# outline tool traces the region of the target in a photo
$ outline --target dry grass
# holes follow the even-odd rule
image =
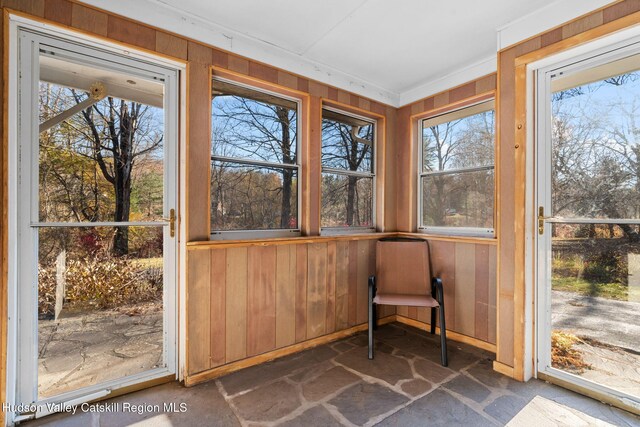
[[[149,302],[162,301],[162,269],[143,265],[137,262],[124,258],[108,258],[103,259],[98,258],[71,260],[67,263],[65,276],[66,282],[65,307],[73,309],[109,309]],[[39,314],[43,316],[49,316],[53,314],[55,302],[56,276],[55,268],[44,268],[40,266],[39,271]]]
[[[575,373],[582,373],[587,369],[591,369],[591,365],[585,362],[583,358],[582,353],[574,348],[574,344],[581,342],[583,341],[575,335],[561,331],[556,330],[552,332],[551,341],[552,365],[553,367]]]

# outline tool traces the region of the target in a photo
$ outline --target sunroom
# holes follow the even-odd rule
[[[640,425],[640,2],[636,0],[453,1],[449,2],[350,0],[338,2],[234,0],[0,0],[3,12],[1,37],[2,183],[0,322],[0,397],[2,425],[266,425]]]

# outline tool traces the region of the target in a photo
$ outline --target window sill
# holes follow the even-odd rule
[[[348,236],[350,235],[355,236],[365,234],[373,234],[377,233],[375,228],[361,227],[338,227],[332,228],[329,227],[325,228],[320,228],[320,236]]]
[[[186,244],[188,250],[208,249],[214,247],[262,246],[282,245],[295,244],[304,244],[337,241],[371,240],[398,235],[395,233],[367,232],[369,233],[338,234],[334,235],[308,236],[290,237],[257,238],[253,239],[219,240],[193,241]]]
[[[417,232],[412,233],[406,232],[402,232],[396,233],[402,237],[409,237],[422,238],[430,240],[463,243],[469,243],[491,245],[497,245],[497,238],[493,235],[484,237],[468,235],[439,234],[424,230],[420,230]]]

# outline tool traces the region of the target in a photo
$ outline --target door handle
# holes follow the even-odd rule
[[[176,220],[175,209],[170,209],[170,213],[169,218],[162,218],[162,220],[167,221],[169,222],[170,232],[170,237],[174,237],[175,235],[175,224]]]
[[[541,206],[538,209],[538,231],[539,235],[543,235],[545,227],[544,228],[545,222],[545,220],[549,218],[544,216],[544,208],[545,207]]]

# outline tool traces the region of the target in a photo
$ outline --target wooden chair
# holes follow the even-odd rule
[[[443,287],[442,280],[431,275],[429,247],[427,240],[403,238],[389,238],[378,240],[376,250],[376,275],[369,278],[368,302],[369,306],[368,323],[368,358],[373,360],[374,352],[373,333],[377,326],[376,319],[376,305],[385,305],[427,307],[431,308],[431,334],[435,334],[436,322],[436,309],[439,313],[441,348],[441,362],[443,366],[448,366]]]

